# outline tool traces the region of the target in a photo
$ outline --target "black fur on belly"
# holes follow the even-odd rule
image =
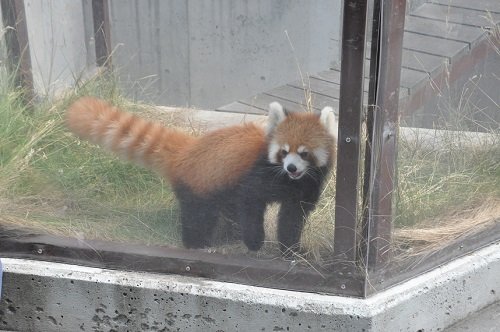
[[[237,185],[215,193],[207,197],[201,197],[193,194],[187,187],[177,186],[175,190],[181,207],[182,237],[184,246],[188,248],[200,248],[210,245],[212,235],[218,219],[222,214],[233,220],[237,221],[241,228],[241,232],[244,243],[251,250],[259,250],[262,246],[264,239],[264,215],[267,204],[275,202],[282,204],[278,215],[278,239],[282,252],[297,251],[305,219],[314,208],[319,198],[329,167],[315,168],[310,168],[301,179],[293,180],[282,170],[282,165],[272,164],[263,156],[250,171]]]

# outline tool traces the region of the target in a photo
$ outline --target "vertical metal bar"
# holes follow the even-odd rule
[[[4,27],[11,27],[6,29],[5,34],[9,70],[15,74],[15,85],[22,86],[25,90],[25,98],[27,102],[33,100],[33,81],[31,61],[24,2],[24,0],[1,0],[2,14],[3,23]]]
[[[394,191],[396,180],[396,175],[395,171],[397,150],[397,139],[399,123],[399,114],[398,110],[401,66],[406,0],[384,0],[381,4],[381,20],[378,59],[379,63],[378,74],[378,83],[376,87],[376,105],[373,109],[373,122],[371,126],[372,133],[371,142],[371,158],[365,162],[370,163],[368,202],[367,238],[368,244],[366,255],[368,270],[373,271],[382,267],[390,257],[391,239],[393,216],[393,206],[392,195]]]
[[[344,4],[343,15],[340,92],[339,111],[339,130],[336,189],[335,216],[335,229],[334,248],[336,260],[351,262],[356,261],[357,247],[358,194],[359,184],[360,134],[363,97],[365,33],[367,4],[367,0],[346,0]]]
[[[108,0],[92,0],[93,23],[94,29],[95,42],[96,64],[99,66],[106,66],[110,64],[110,51],[111,43],[110,34],[109,11]]]
[[[376,110],[376,99],[377,95],[378,81],[380,42],[381,6],[381,0],[373,0],[372,16],[372,20],[370,60],[370,67],[367,111],[366,120],[366,140],[364,166],[362,196],[363,194],[362,238],[360,245],[360,256],[362,260],[366,261],[368,231],[368,202],[370,186],[370,182],[372,150],[373,127],[374,119],[374,113]]]

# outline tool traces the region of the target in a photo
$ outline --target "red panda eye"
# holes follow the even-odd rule
[[[300,157],[303,159],[307,158],[309,154],[307,153],[309,152],[305,151],[300,153]]]

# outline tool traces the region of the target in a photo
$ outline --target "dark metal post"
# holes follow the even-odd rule
[[[363,97],[365,33],[367,5],[367,0],[346,0],[344,4],[343,15],[340,91],[339,112],[339,129],[336,189],[335,218],[335,229],[334,248],[336,260],[355,262],[357,254],[357,236],[359,173],[360,149],[360,126],[362,117]]]
[[[372,271],[377,269],[387,262],[390,255],[393,214],[393,202],[392,197],[396,184],[396,172],[397,141],[399,122],[399,114],[398,109],[402,53],[406,0],[385,0],[375,5],[375,9],[380,8],[379,42],[371,47],[378,47],[378,84],[371,86],[370,96],[375,95],[375,102],[372,117],[368,123],[369,127],[371,153],[365,161],[369,173],[365,174],[366,187],[370,189],[366,193],[367,211],[365,215],[364,226],[367,245],[365,255],[368,270]]]
[[[99,66],[106,66],[110,65],[110,51],[111,45],[110,32],[109,13],[108,0],[92,0],[93,23],[95,40],[96,64]]]
[[[1,0],[1,4],[3,24],[6,28],[5,35],[9,70],[16,75],[15,85],[25,87],[25,97],[28,102],[32,100],[33,94],[33,82],[31,62],[30,52],[24,3],[24,0]]]
[[[362,260],[366,260],[368,229],[368,202],[370,186],[370,182],[372,150],[373,127],[374,119],[374,113],[376,109],[376,103],[378,82],[379,60],[379,53],[381,14],[381,0],[374,0],[371,15],[372,15],[371,30],[370,70],[369,77],[368,102],[366,120],[366,140],[365,152],[363,186],[362,190],[363,200],[362,205],[363,209],[362,214],[362,235],[363,239],[360,244],[360,249],[359,254]],[[363,262],[364,267],[367,264]]]

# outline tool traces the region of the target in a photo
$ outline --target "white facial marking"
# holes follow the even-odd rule
[[[320,147],[313,150],[314,155],[317,161],[317,166],[321,167],[326,166],[329,160],[329,152],[324,148]]]
[[[306,147],[301,145],[301,146],[298,147],[297,152],[300,153],[304,152],[308,152]]]
[[[270,142],[268,150],[268,160],[272,163],[278,163],[277,156],[281,149],[281,146],[274,140]]]

